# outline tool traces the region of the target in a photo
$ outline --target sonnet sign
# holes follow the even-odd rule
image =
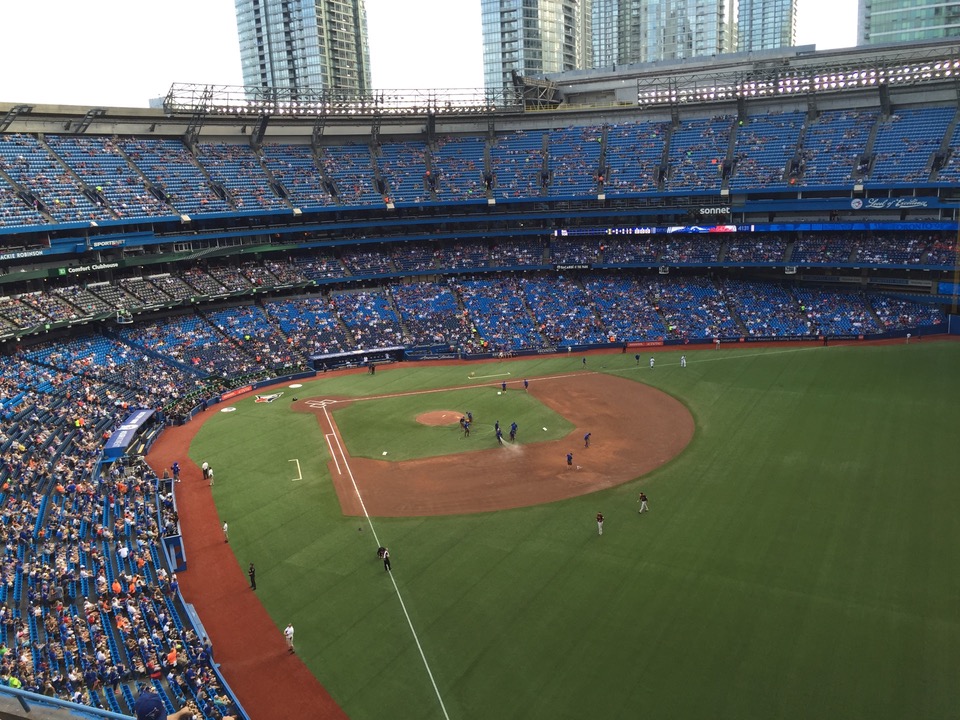
[[[718,215],[728,215],[731,211],[731,207],[703,207],[698,209],[698,213],[703,216]]]

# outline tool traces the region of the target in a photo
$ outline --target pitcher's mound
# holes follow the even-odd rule
[[[429,426],[434,426],[457,425],[463,414],[455,411],[445,411],[442,410],[423,413],[416,416],[416,421],[421,424]]]

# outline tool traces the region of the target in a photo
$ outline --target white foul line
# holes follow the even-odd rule
[[[287,462],[295,462],[297,466],[298,473],[298,477],[291,480],[296,481],[303,479],[301,467],[298,459],[292,459]]]
[[[445,719],[450,720],[424,651],[407,610],[392,571],[388,573],[419,652],[423,663],[438,700]],[[381,547],[381,544],[358,487],[338,436],[336,428],[331,419],[326,406],[324,406],[323,411],[329,427],[333,430],[332,436],[344,461],[344,466],[350,479],[369,527],[377,545]]]
[[[478,380],[488,378],[507,376],[509,376],[512,374],[509,372],[505,372],[503,373],[491,374],[480,376],[468,376],[469,379],[474,380]]]
[[[340,466],[336,451],[334,450],[333,445],[331,441],[331,437],[336,437],[332,434],[326,434],[325,437],[326,440],[337,469],[338,474],[342,475],[343,473]]]

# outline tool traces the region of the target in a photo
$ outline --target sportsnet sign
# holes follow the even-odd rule
[[[275,393],[264,395],[255,395],[255,403],[271,403],[282,396],[284,392]]]

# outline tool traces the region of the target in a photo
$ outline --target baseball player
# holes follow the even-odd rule
[[[647,504],[647,497],[644,492],[641,491],[638,498],[639,505],[638,514],[645,511],[650,512]]]

